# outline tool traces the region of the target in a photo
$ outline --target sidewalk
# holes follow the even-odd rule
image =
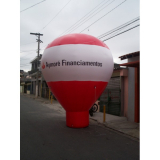
[[[103,124],[107,127],[120,132],[122,133],[138,139],[140,138],[139,131],[139,123],[129,122],[126,117],[121,117],[108,114],[106,114],[105,122],[103,122],[103,113],[101,112],[97,112],[93,114],[93,117],[89,116],[89,118],[98,122],[99,123]],[[53,102],[51,105],[51,101],[49,99],[38,97],[39,98],[35,98],[35,95],[31,94],[21,94],[23,95],[37,100],[45,104],[49,104],[46,106],[49,107],[53,108],[54,105],[54,109],[58,111],[62,114],[65,115],[65,111],[61,105],[60,105],[58,101],[53,100]]]
[[[98,112],[94,113],[93,117],[91,117],[89,118],[98,121],[96,122],[102,123],[107,127],[108,127],[115,130],[128,135],[133,137],[139,139],[139,124],[137,123],[127,121],[127,118],[125,117],[121,117],[108,114],[106,114],[105,122],[103,122],[103,113],[101,112]]]

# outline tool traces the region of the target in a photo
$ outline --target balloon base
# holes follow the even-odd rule
[[[68,127],[75,128],[83,128],[88,126],[89,124],[89,111],[79,112],[67,112],[66,110],[66,124]]]

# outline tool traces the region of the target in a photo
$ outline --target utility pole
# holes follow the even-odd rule
[[[36,39],[38,43],[38,47],[37,56],[37,68],[38,70],[38,65],[39,53],[40,47],[40,43],[44,43],[40,40],[40,36],[43,36],[43,34],[37,33],[30,33],[30,34],[38,36],[38,39]],[[38,72],[40,71],[37,70],[36,84],[36,93],[35,97],[37,98],[38,96]]]

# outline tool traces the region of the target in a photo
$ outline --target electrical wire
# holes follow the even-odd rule
[[[64,33],[70,31],[68,30],[72,30],[75,26],[75,24],[76,26],[78,22],[79,23],[82,19],[83,21],[83,17],[84,18],[94,10],[106,0],[103,1],[91,10],[79,20],[71,26],[65,31],[60,35],[59,36],[63,35]],[[103,5],[109,1],[111,0],[108,0],[108,1],[103,4]],[[74,26],[74,27],[73,28],[73,26]]]
[[[115,37],[126,32],[135,28],[141,25],[139,25],[139,24],[135,26],[126,30],[122,32],[117,34],[118,35],[115,35],[104,40],[103,41],[103,42]]]
[[[30,65],[32,64],[22,64],[19,66],[25,66]]]
[[[69,4],[71,0],[70,0],[65,4],[67,5],[63,6],[61,10],[48,22],[39,32],[40,32],[44,29],[52,22],[54,18],[56,18],[61,11]]]
[[[134,25],[138,25],[140,23],[135,22],[137,23],[132,24],[129,26],[127,26],[123,28],[119,29],[119,30],[107,35],[100,39],[102,41],[105,39],[109,38],[107,37],[112,37],[118,34],[123,31],[127,30],[129,27],[133,27]]]
[[[36,42],[30,42],[32,43],[28,43],[20,45],[21,46],[30,44],[34,43],[38,43]]]
[[[124,1],[120,4],[110,11],[110,12],[119,6],[126,1],[127,0]],[[113,2],[112,0],[111,4]],[[108,11],[107,15],[109,13]],[[107,0],[107,2],[108,2],[108,1]],[[104,16],[105,16],[105,15],[104,14]],[[94,21],[94,23],[95,23],[95,22]],[[64,33],[64,32],[63,31],[63,33]],[[62,34],[61,33],[61,35],[62,35]]]
[[[126,0],[124,1],[115,7],[104,15],[95,21],[84,29],[80,32],[79,33],[83,32],[83,31],[94,24],[107,15],[113,11],[120,6],[125,2],[128,0]]]
[[[140,20],[140,17],[136,17],[138,18],[135,18],[117,27],[105,33],[104,33],[101,35],[95,38],[103,39],[102,38],[107,36],[111,34],[116,34],[123,29],[129,26],[130,25],[131,25],[136,22]],[[46,46],[45,44],[43,47]]]
[[[20,51],[20,53],[32,51],[37,51],[35,50],[28,50],[24,51]]]
[[[28,67],[30,68],[30,66],[20,66],[20,68],[25,68],[23,67],[27,68],[25,67],[29,68]]]
[[[107,33],[104,33],[96,38],[99,38],[100,39],[107,35],[108,35],[114,32],[119,31],[119,30],[124,28],[132,24],[133,23],[137,22],[138,20],[139,22],[139,17],[137,17],[137,18],[123,24],[111,30],[106,32]]]
[[[20,68],[29,67],[31,66],[20,66]]]
[[[20,53],[33,51],[37,51],[37,49],[35,50],[31,50],[21,51]],[[21,57],[22,58],[28,56],[30,54],[34,53],[36,52],[32,52],[28,54]],[[45,49],[40,49],[40,51],[44,50]]]
[[[83,17],[73,25],[69,28],[60,35],[58,36],[60,36],[64,33],[71,28],[72,28],[72,26],[73,26],[81,20],[95,9],[101,4],[105,1],[102,1],[101,3],[94,8]],[[103,5],[109,2],[111,0],[108,0],[108,1],[103,4]],[[45,46],[46,48],[48,44],[43,46],[41,46],[45,48]],[[111,3],[114,1],[116,0],[113,0]],[[69,3],[71,0],[68,2]],[[104,9],[106,6],[103,8]],[[95,11],[92,13],[93,14]],[[66,5],[67,5],[67,4],[66,3]],[[65,7],[65,6],[64,5],[64,7]],[[101,7],[102,7],[102,6],[101,5]],[[63,8],[62,7],[62,9],[63,9]],[[99,9],[99,8],[98,7],[98,9]],[[101,11],[101,10],[100,9],[100,11]],[[98,11],[98,13],[99,13],[99,12]],[[97,13],[96,12],[96,14],[97,14]],[[93,16],[92,15],[92,17],[93,17]],[[42,30],[43,30],[43,29],[42,28]],[[40,32],[40,31],[39,30],[39,32]]]
[[[19,66],[23,67],[21,66],[27,66],[32,64],[23,64]]]
[[[82,25],[93,17],[101,11],[114,2],[116,0],[113,0],[113,1],[105,6],[99,11],[94,14],[95,15],[89,15],[92,16],[87,18],[89,19],[84,19],[84,22],[83,22],[77,26],[73,27],[75,28],[73,29],[68,33],[74,32],[73,31],[78,28]],[[107,2],[108,2],[108,1],[107,0]],[[93,13],[94,13],[94,12],[93,11]]]
[[[138,25],[140,24],[137,25],[126,30],[115,35],[108,38],[104,40],[103,41],[103,42],[115,37],[119,35],[129,31],[141,25]],[[32,64],[29,63],[26,63],[24,64],[19,65],[22,67],[27,67],[27,66]]]
[[[29,54],[33,54],[33,52],[30,53],[19,58],[22,58],[28,56]]]
[[[116,28],[109,31],[97,37],[98,38],[100,39],[106,36],[116,32],[117,31],[118,31],[125,28],[126,27],[138,21],[139,19],[139,17],[137,17],[137,18],[130,21],[124,24],[117,27]]]
[[[20,13],[29,9],[47,0],[44,0],[31,6],[21,11],[20,12]]]
[[[20,63],[20,66],[23,66],[23,65],[31,65],[31,63],[30,62],[28,63],[28,62],[27,63],[22,63],[22,64]],[[30,60],[31,61],[31,60]]]
[[[29,58],[25,58],[27,59],[20,58],[20,60],[29,60],[35,57],[31,57]]]

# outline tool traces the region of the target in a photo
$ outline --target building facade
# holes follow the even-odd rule
[[[140,98],[139,94],[140,92],[139,87],[140,89],[140,82],[139,84],[140,78],[140,52],[138,51],[136,52],[127,54],[119,57],[122,60],[127,58],[128,62],[123,64],[114,64],[114,70],[110,80],[106,88],[102,94],[99,100],[100,100],[100,111],[103,112],[103,105],[107,106],[106,107],[106,113],[119,116],[125,116],[128,120],[129,121],[139,123],[140,121],[140,108],[139,101],[140,103]]]
[[[28,71],[30,78],[31,76],[31,81],[30,94],[32,94],[36,95],[36,87],[37,80],[38,78],[38,93],[37,97],[38,96],[46,98],[49,98],[50,92],[50,91],[45,80],[44,80],[43,76],[41,72],[41,60],[42,56],[41,53],[39,57],[35,57],[30,63],[31,63],[31,71]]]
[[[22,71],[24,70],[20,70],[20,93],[25,93],[30,94],[31,80],[31,79],[28,74],[29,73]]]
[[[124,95],[127,102],[126,108],[125,109],[125,113],[129,121],[130,121],[138,123],[140,122],[140,51],[135,52],[131,53],[118,57],[122,60],[127,59],[128,61],[128,63],[120,64],[120,66],[126,66],[128,70],[128,80],[127,84],[128,88],[128,94],[126,94]]]
[[[105,104],[106,108],[106,113],[118,116],[125,116],[126,101],[124,99],[124,94],[126,94],[127,90],[125,85],[123,84],[127,82],[128,70],[125,68],[120,67],[119,64],[114,64],[114,69],[111,77],[106,88],[102,94],[99,99],[100,101],[100,111],[103,112],[103,107]]]

